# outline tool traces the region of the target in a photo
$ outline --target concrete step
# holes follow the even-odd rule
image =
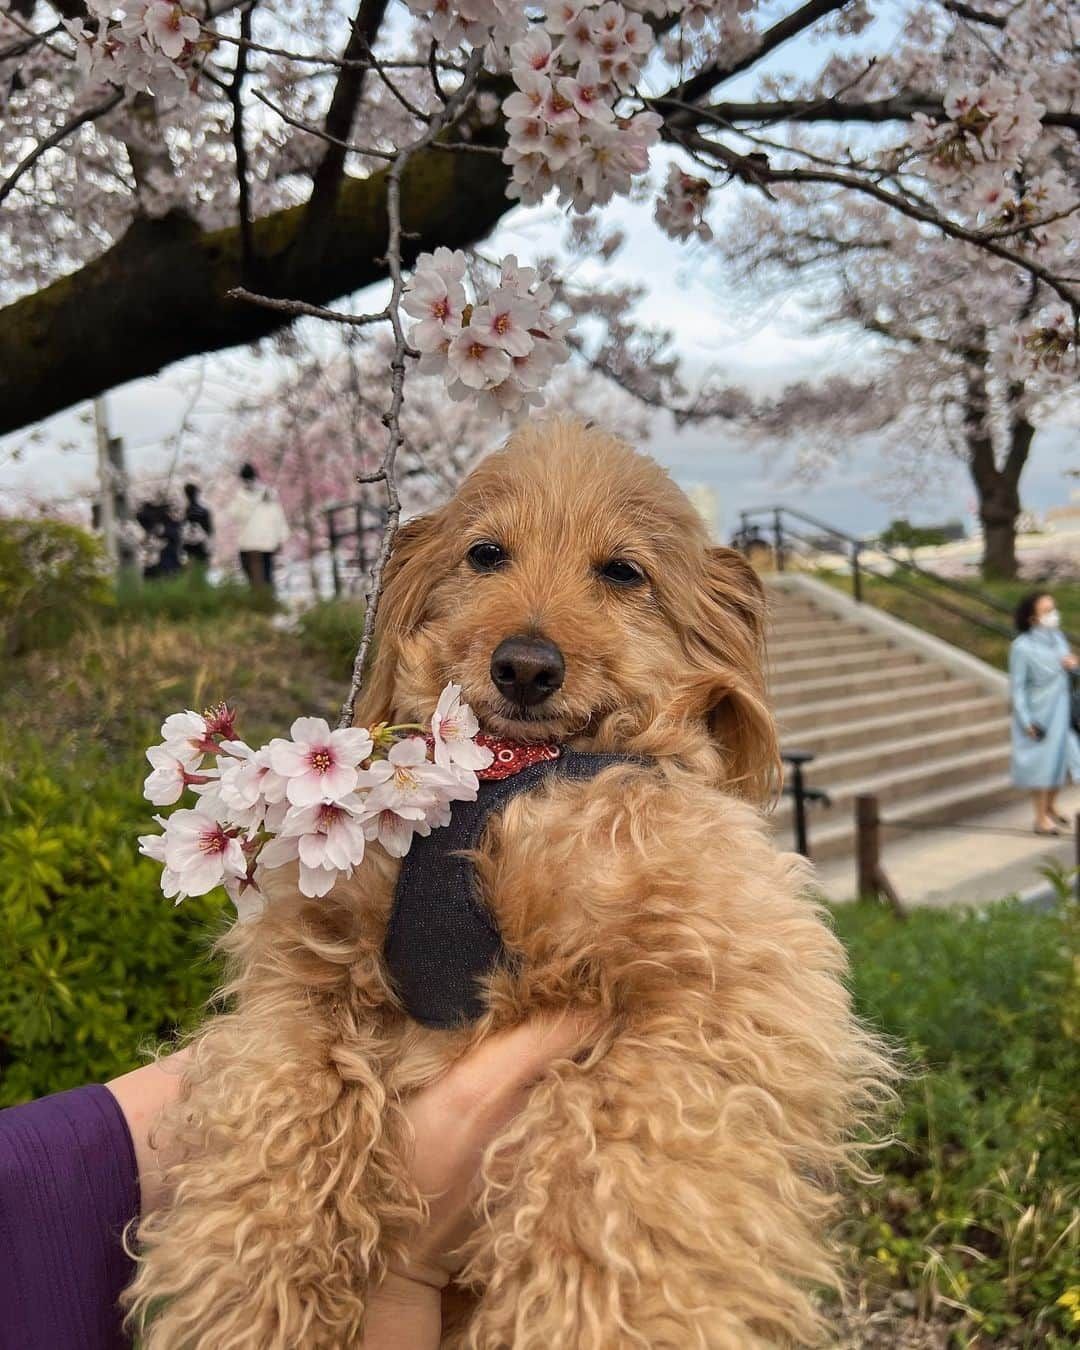
[[[866,634],[868,630],[857,624],[826,614],[815,617],[785,620],[767,625],[767,637],[770,642],[794,640],[815,640],[822,643],[828,637],[855,634]]]
[[[855,672],[849,675],[839,674],[810,679],[784,677],[769,681],[768,696],[776,709],[787,709],[816,702],[839,700],[846,698],[854,699],[876,692],[884,696],[907,685],[923,683],[931,673],[942,679],[944,672],[905,652],[900,654],[897,659],[875,670]]]
[[[995,695],[980,694],[968,700],[947,702],[939,706],[932,705],[846,723],[835,721],[807,727],[787,739],[792,748],[804,749],[821,756],[871,744],[883,744],[906,737],[915,725],[927,737],[957,725],[974,725],[997,718],[1007,734],[1007,709],[1003,700]],[[814,773],[816,762],[808,768],[808,773]]]
[[[936,764],[970,752],[1007,748],[1009,741],[1009,722],[1003,714],[976,722],[954,718],[949,726],[928,730],[916,719],[905,719],[906,739],[890,739],[886,736],[865,739],[859,747],[823,755],[804,768],[804,779],[810,786],[831,788],[835,785],[878,775],[892,775],[911,765],[920,765],[928,783],[933,778]]]
[[[990,777],[961,783],[932,792],[891,809],[882,809],[882,822],[894,822],[898,827],[943,824],[977,816],[1015,801],[1017,790],[1006,773],[999,773]],[[849,855],[854,849],[853,806],[848,802],[843,804],[843,814],[811,806],[809,817],[809,845],[812,858],[818,862]],[[887,873],[890,841],[910,838],[914,832],[883,823],[881,831],[882,862]],[[792,848],[793,828],[789,817],[776,820],[777,843],[782,848]]]
[[[889,815],[888,807],[910,806],[924,796],[942,792],[954,786],[973,785],[1003,777],[1008,767],[1010,754],[1008,743],[964,752],[927,763],[914,763],[894,771],[877,771],[858,779],[848,779],[829,788],[833,812],[852,817],[855,798],[860,795],[875,795],[879,799],[883,816]],[[785,796],[774,812],[779,822],[790,816],[793,808],[791,797]]]
[[[875,717],[898,716],[903,712],[917,714],[924,709],[957,704],[983,695],[984,691],[975,682],[943,677],[935,668],[927,666],[923,680],[889,692],[873,691],[855,696],[849,695],[831,698],[795,700],[777,709],[777,720],[783,737],[790,742],[798,739],[800,732],[847,725]]]
[[[775,652],[770,654],[769,677],[773,686],[783,687],[796,681],[812,681],[831,677],[838,678],[859,674],[865,671],[880,671],[897,664],[906,665],[913,663],[909,653],[895,649],[891,650],[886,646],[877,649],[836,651],[829,647],[822,647],[812,656],[804,656],[798,660],[778,658]]]
[[[885,637],[857,630],[847,633],[823,633],[819,630],[814,636],[768,642],[767,657],[774,665],[782,661],[797,661],[821,656],[825,653],[842,655],[873,651],[883,652],[900,650],[896,644]]]

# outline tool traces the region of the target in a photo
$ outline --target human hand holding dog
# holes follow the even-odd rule
[[[428,1221],[415,1235],[405,1265],[395,1266],[371,1296],[363,1350],[426,1350],[439,1344],[441,1333],[441,1291],[459,1265],[454,1256],[471,1232],[476,1218],[472,1208],[481,1158],[487,1146],[527,1102],[531,1088],[555,1060],[573,1055],[586,1042],[591,1025],[583,1017],[564,1015],[556,1019],[538,1019],[492,1037],[452,1066],[442,1078],[417,1093],[404,1107],[414,1138],[412,1177],[428,1202]],[[140,1068],[106,1084],[119,1103],[131,1133],[140,1179],[141,1208],[144,1216],[160,1203],[163,1191],[151,1132],[160,1114],[178,1092],[187,1050]]]
[[[532,1087],[555,1060],[573,1055],[586,1042],[591,1025],[582,1017],[564,1015],[557,1019],[537,1019],[490,1038],[451,1067],[444,1077],[417,1093],[404,1108],[415,1138],[411,1175],[428,1202],[428,1222],[415,1234],[406,1265],[395,1265],[372,1296],[363,1350],[425,1350],[439,1345],[441,1333],[441,1290],[461,1264],[454,1256],[475,1226],[473,1204],[482,1154],[507,1123],[525,1106]]]

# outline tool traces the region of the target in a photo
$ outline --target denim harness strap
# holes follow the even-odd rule
[[[414,836],[409,852],[403,858],[383,950],[385,964],[402,1003],[415,1021],[432,1028],[450,1029],[469,1024],[482,1014],[485,1006],[477,984],[499,964],[512,961],[494,919],[478,896],[473,862],[460,853],[477,848],[489,815],[504,808],[512,798],[537,786],[553,775],[585,781],[611,765],[642,762],[635,757],[563,749],[557,759],[538,762],[505,779],[481,780],[475,802],[454,802],[450,823],[425,837]]]

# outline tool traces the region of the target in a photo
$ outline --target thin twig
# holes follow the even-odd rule
[[[322,128],[291,115],[271,100],[260,90],[252,89],[253,95],[279,116],[282,120],[300,130],[331,144],[336,145],[348,151],[363,155],[390,161],[394,159],[396,153],[358,145],[332,135]]]
[[[390,319],[389,308],[375,313],[360,315],[349,314],[297,300],[274,297],[254,293],[242,287],[235,287],[228,290],[227,295],[230,299],[242,300],[270,309],[296,316],[309,316],[357,327],[369,325]]]
[[[774,169],[763,156],[748,158],[697,134],[682,142],[714,157],[735,177],[754,186],[764,187],[771,183],[814,183],[837,186],[869,196],[904,215],[935,228],[947,236],[973,245],[1027,272],[1041,281],[1070,306],[1074,313],[1080,308],[1080,297],[1072,292],[1059,277],[1041,264],[1005,248],[980,231],[969,229],[910,199],[909,195],[890,192],[871,181],[841,172],[802,168]]]
[[[376,474],[359,476],[358,482],[385,482],[387,497],[387,516],[379,552],[372,571],[360,641],[355,655],[349,691],[341,710],[339,726],[346,727],[353,725],[356,701],[362,686],[368,656],[374,636],[377,611],[383,588],[383,579],[400,520],[401,506],[394,475],[397,453],[403,442],[400,422],[408,346],[401,323],[400,304],[404,288],[401,259],[402,232],[400,193],[402,176],[411,156],[419,150],[433,143],[443,128],[462,111],[471,97],[482,64],[482,52],[474,52],[470,57],[462,83],[442,108],[431,117],[424,135],[399,153],[387,173],[387,211],[388,229],[387,266],[392,282],[392,293],[387,307],[394,336],[394,351],[391,361],[391,400],[383,419],[388,435],[383,457]]]
[[[353,59],[334,56],[328,53],[305,53],[268,45],[234,36],[203,25],[202,31],[217,42],[246,47],[250,51],[273,56],[299,64],[308,64],[341,69],[374,69],[375,61],[369,56]],[[428,62],[421,60],[385,59],[380,62],[387,69],[421,70],[427,68]],[[441,60],[437,63],[441,69],[461,75],[463,67],[451,61]]]
[[[28,170],[50,149],[58,145],[81,126],[106,114],[121,101],[124,95],[122,90],[117,89],[100,103],[89,108],[71,118],[31,150],[16,166],[9,177],[0,186],[0,202],[6,199],[24,173]]]

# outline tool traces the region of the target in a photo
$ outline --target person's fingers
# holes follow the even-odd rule
[[[468,1113],[485,1113],[518,1096],[522,1090],[530,1088],[555,1060],[571,1056],[585,1044],[596,1025],[595,1020],[578,1012],[567,1011],[550,1017],[537,1018],[489,1038],[451,1069],[446,1079],[453,1077],[453,1090],[460,1095],[461,1106]]]

